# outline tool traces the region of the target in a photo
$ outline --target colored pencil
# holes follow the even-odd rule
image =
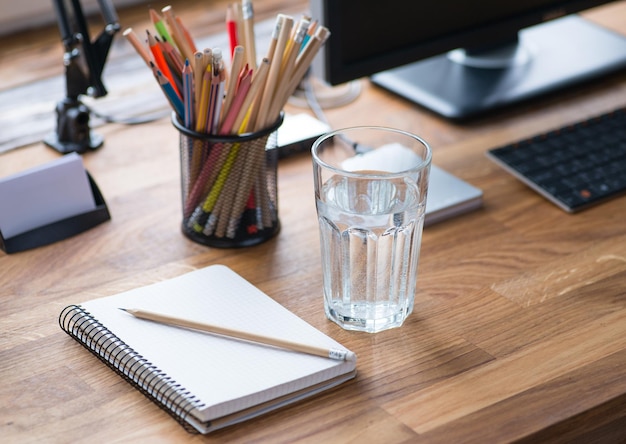
[[[176,94],[180,97],[180,93],[174,85],[175,83],[173,76],[166,61],[161,49],[153,35],[146,29],[148,45],[152,54],[157,67],[167,78],[169,82],[173,87]]]
[[[226,18],[226,25],[229,41],[230,50],[231,58],[234,54],[235,48],[239,45],[238,38],[237,22],[235,20],[233,7],[230,3],[227,7]]]
[[[175,43],[171,37],[164,22],[162,17],[157,11],[152,8],[150,8],[149,12],[151,20],[157,32],[163,41],[166,41],[172,44]]]
[[[175,91],[173,86],[160,70],[157,70],[156,75],[157,79],[167,98],[170,102],[173,108],[176,112],[179,117],[183,118],[184,114],[184,108],[183,103],[177,92]]]
[[[183,86],[184,119],[184,125],[188,128],[192,128],[194,124],[194,116],[195,112],[193,86],[193,72],[188,59],[187,59],[182,70]]]

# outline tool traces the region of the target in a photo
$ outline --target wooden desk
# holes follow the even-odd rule
[[[485,149],[626,104],[626,78],[623,73],[592,85],[584,86],[464,125],[451,124],[367,84],[356,103],[326,112],[333,127],[368,123],[394,126],[419,133],[434,145],[434,162],[484,190],[484,209],[425,229],[415,310],[402,328],[372,335],[343,331],[323,317],[317,224],[313,198],[310,158],[305,154],[281,161],[279,171],[281,230],[276,238],[253,248],[234,250],[210,249],[189,241],[179,232],[181,218],[177,134],[167,118],[144,126],[107,125],[100,130],[106,140],[104,148],[84,156],[85,164],[98,183],[109,206],[113,220],[66,241],[15,255],[0,254],[0,434],[3,442],[243,442],[481,442],[540,441],[615,442],[626,439],[626,203],[621,198],[574,216],[557,209],[485,158]],[[310,323],[358,353],[358,378],[337,389],[280,411],[205,437],[188,434],[174,421],[61,331],[56,319],[65,305],[109,295],[219,262],[230,267]],[[58,156],[40,142],[0,156],[0,177]],[[626,34],[626,1],[587,15]],[[204,20],[221,20],[208,13],[196,17],[198,27]],[[141,20],[129,12],[128,20]]]

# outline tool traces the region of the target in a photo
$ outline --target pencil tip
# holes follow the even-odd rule
[[[129,310],[125,308],[122,308],[118,307],[118,309],[123,311],[125,312],[129,312]]]

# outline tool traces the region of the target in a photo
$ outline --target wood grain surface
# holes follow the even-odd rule
[[[626,76],[622,73],[461,124],[448,122],[362,80],[363,93],[354,103],[325,111],[332,128],[364,124],[387,125],[415,132],[433,144],[434,163],[484,190],[484,208],[426,228],[423,238],[415,310],[403,327],[373,335],[344,331],[324,317],[321,294],[321,270],[310,155],[303,153],[279,161],[279,214],[283,228],[275,238],[255,247],[240,249],[212,249],[195,243],[182,236],[178,135],[167,117],[145,125],[106,124],[98,129],[106,143],[99,151],[83,155],[84,163],[100,187],[113,219],[71,239],[26,252],[0,256],[0,441],[14,443],[39,442],[330,442],[388,443],[581,442],[623,442],[626,438],[626,203],[623,197],[574,215],[566,214],[486,159],[487,149],[626,104]],[[207,436],[189,435],[179,425],[61,331],[56,320],[63,307],[173,277],[197,268],[220,263],[228,266],[302,318],[358,354],[358,377],[334,390],[279,411]],[[61,74],[61,49],[55,27],[23,34],[0,43],[0,92]],[[226,1],[194,2],[188,0],[171,4],[198,36],[222,31]],[[0,177],[58,157],[57,153],[39,142],[0,154]],[[626,1],[585,13],[589,18],[626,35]],[[304,1],[259,0],[254,2],[258,17],[270,18],[283,10],[295,14],[307,8]],[[139,29],[149,24],[146,7],[119,11],[121,23]],[[290,105],[288,112],[308,112]]]

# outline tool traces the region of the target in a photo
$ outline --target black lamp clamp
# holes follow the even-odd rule
[[[64,154],[72,152],[82,153],[99,148],[103,143],[103,138],[91,131],[89,126],[90,114],[89,110],[80,100],[80,96],[86,94],[97,98],[108,94],[101,79],[104,66],[114,36],[120,29],[117,14],[110,0],[98,0],[99,8],[105,22],[104,28],[94,41],[90,40],[89,30],[79,0],[53,0],[56,12],[60,32],[65,51],[63,60],[65,68],[66,82],[66,97],[56,105],[57,127],[56,132],[47,136],[44,141],[47,145]]]

